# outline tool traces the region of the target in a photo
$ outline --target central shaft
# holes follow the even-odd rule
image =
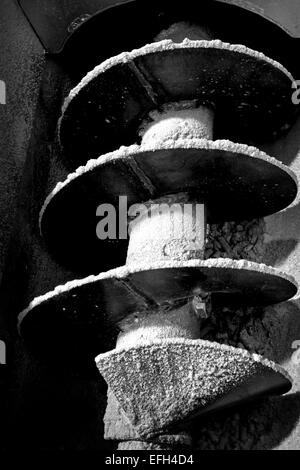
[[[213,132],[214,114],[213,110],[198,104],[195,99],[190,101],[182,101],[175,103],[169,103],[163,106],[159,112],[157,110],[150,112],[147,118],[143,123],[140,129],[140,134],[142,138],[142,145],[157,146],[162,146],[167,142],[185,139],[204,139],[213,140]]]
[[[155,201],[150,201],[146,204],[141,204],[134,208],[135,214],[131,211],[129,215],[139,215],[130,222],[129,228],[130,234],[130,240],[127,255],[126,265],[164,260],[177,260],[204,259],[204,254],[206,234],[206,216],[205,205],[194,201],[185,192],[180,194],[170,195]]]
[[[129,227],[130,238],[127,255],[126,265],[131,266],[135,264],[150,264],[156,261],[204,259],[206,235],[206,205],[182,190],[176,194],[170,194],[158,199],[134,206],[130,209],[129,216],[131,220]],[[163,344],[170,338],[199,339],[202,318],[207,318],[210,304],[210,296],[203,291],[199,296],[183,299],[180,304],[176,303],[160,307],[153,311],[136,312],[119,323],[120,333],[117,340],[116,351],[137,347],[141,344],[159,341]],[[173,103],[169,103],[150,113],[143,122],[139,131],[142,146],[159,147],[178,141],[186,140],[213,139],[214,111],[195,100],[186,100]],[[114,396],[109,389],[108,396],[108,403],[105,420],[107,437],[119,440],[119,449],[155,449],[172,448],[179,446],[191,446],[191,437],[189,433],[175,431],[174,435],[170,431],[165,435],[160,435],[148,442],[136,438],[134,429],[122,413]],[[213,39],[207,29],[185,23],[176,23],[160,33],[154,40],[171,39],[175,42],[180,42],[187,37],[191,39]],[[159,365],[153,364],[153,374]]]
[[[136,313],[123,320],[119,325],[121,332],[117,340],[116,349],[121,349],[124,347],[134,347],[142,343],[171,338],[177,338],[198,339],[200,332],[200,320],[198,316],[197,311],[194,306],[193,301],[188,301],[183,305],[169,310],[161,308],[156,312],[146,312]]]

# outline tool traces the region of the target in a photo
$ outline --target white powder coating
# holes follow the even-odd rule
[[[182,339],[167,339],[148,342],[135,347],[126,347],[99,355],[96,359],[97,366],[122,407],[127,417],[134,426],[140,436],[150,436],[163,430],[175,423],[184,420],[192,414],[201,412],[218,400],[222,400],[231,395],[236,399],[253,397],[258,390],[269,388],[274,389],[280,384],[287,384],[291,380],[289,376],[280,366],[255,354],[251,354],[240,349],[200,340]],[[252,382],[253,386],[248,386]]]
[[[292,170],[278,160],[261,151],[255,147],[242,144],[234,143],[228,140],[219,140],[213,141],[205,139],[178,139],[177,141],[169,140],[162,145],[158,146],[157,145],[145,146],[134,145],[127,147],[122,146],[116,151],[108,153],[97,158],[89,160],[85,166],[78,167],[75,172],[69,174],[65,181],[57,183],[54,189],[47,197],[40,212],[39,223],[41,230],[41,221],[44,213],[48,205],[57,194],[74,180],[110,162],[123,161],[130,161],[141,152],[155,152],[159,150],[186,149],[205,149],[211,151],[220,151],[229,152],[238,159],[240,154],[244,154],[251,158],[264,161],[276,166],[293,178],[294,182],[298,185],[296,175]]]
[[[85,76],[81,81],[70,93],[63,104],[62,111],[62,115],[65,113],[70,103],[78,93],[99,75],[103,73],[107,70],[119,64],[124,64],[134,60],[135,58],[150,54],[171,50],[176,50],[193,48],[218,49],[234,52],[238,54],[242,54],[267,63],[282,72],[292,82],[294,82],[293,76],[278,62],[266,56],[262,53],[248,48],[242,45],[234,45],[217,40],[208,41],[206,40],[197,40],[195,41],[186,39],[180,43],[175,43],[171,40],[166,40],[146,45],[142,48],[133,50],[130,52],[124,52],[114,57],[108,59],[96,67]],[[58,127],[60,128],[62,118],[61,116]]]
[[[158,312],[139,312],[125,318],[118,326],[121,330],[116,343],[116,349],[122,349],[125,347],[133,347],[138,345],[138,344],[154,340],[163,340],[169,338],[180,338],[195,339],[199,338],[199,332],[200,324],[191,303],[189,302],[183,306],[167,311],[163,309]]]
[[[115,397],[108,387],[107,398],[107,406],[104,418],[105,432],[104,438],[107,440],[122,441],[128,441],[136,443],[142,441],[138,441],[139,437],[134,427],[129,422]],[[192,441],[191,434],[181,429],[181,430],[171,431],[166,434],[160,434],[151,439],[151,443],[170,446],[174,451],[174,446],[179,446],[181,445],[191,447],[192,445]],[[149,440],[146,444],[150,444]]]
[[[161,112],[157,111],[150,112],[148,119],[142,126],[139,133],[142,137],[142,145],[157,146],[163,145],[170,140],[175,141],[179,139],[213,139],[213,120],[214,114],[212,110],[202,106],[196,108],[184,109],[180,109],[180,103],[169,104],[164,106]]]
[[[177,268],[197,268],[201,269],[202,267],[209,268],[244,270],[251,272],[258,272],[273,276],[277,278],[285,279],[298,288],[297,283],[293,277],[284,272],[272,267],[244,260],[216,259],[203,260],[175,261],[164,261],[128,266],[123,266],[98,275],[92,275],[82,279],[71,281],[63,285],[57,286],[54,290],[36,298],[18,315],[18,326],[19,330],[23,320],[30,311],[45,302],[66,293],[73,294],[72,290],[91,283],[100,282],[105,279],[121,279],[125,280],[131,274],[149,270]]]
[[[164,203],[159,200],[153,201],[149,208],[130,223],[130,239],[128,248],[126,264],[128,265],[137,262],[141,259],[145,262],[154,260],[176,259],[180,260],[189,259],[203,259],[204,255],[206,234],[206,214],[204,205],[191,201],[187,203],[180,203],[175,194],[168,203]]]

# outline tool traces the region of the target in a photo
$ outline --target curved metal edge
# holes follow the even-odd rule
[[[91,275],[83,279],[76,279],[55,287],[54,290],[48,292],[33,299],[30,303],[18,316],[18,330],[20,335],[21,327],[23,321],[29,312],[44,302],[63,294],[86,285],[106,279],[113,278],[121,280],[132,274],[147,270],[165,269],[172,268],[180,268],[184,267],[193,268],[208,267],[224,269],[232,268],[260,272],[265,272],[266,274],[276,276],[284,279],[295,287],[298,292],[298,284],[294,277],[276,268],[261,263],[257,263],[245,260],[236,260],[220,258],[205,260],[192,260],[184,262],[169,261],[161,262],[155,262],[150,265],[142,265],[123,266],[95,275]],[[227,262],[230,262],[230,266],[228,266]]]
[[[66,35],[62,42],[61,46],[57,49],[51,51],[44,42],[23,7],[21,0],[16,0],[17,4],[26,18],[31,27],[47,54],[52,55],[59,55],[63,53],[66,47],[75,35],[80,35],[89,23],[101,15],[101,14],[124,5],[134,4],[138,4],[140,0],[126,0],[122,2],[118,1],[113,5],[101,8],[88,18],[73,31],[65,34]],[[291,29],[285,26],[277,20],[273,18],[269,15],[255,7],[255,5],[245,2],[236,2],[229,0],[211,0],[211,3],[227,5],[236,9],[237,10],[245,10],[262,18],[266,21],[271,23],[283,31],[290,37],[296,39],[300,37],[295,33],[293,33]]]

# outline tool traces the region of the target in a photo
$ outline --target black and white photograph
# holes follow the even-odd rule
[[[0,0],[0,453],[34,451],[98,451],[101,466],[147,467],[151,465],[202,466],[204,451],[300,451],[300,130],[300,0],[37,0]]]

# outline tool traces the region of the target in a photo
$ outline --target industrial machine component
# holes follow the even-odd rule
[[[80,280],[71,282],[33,301],[19,316],[20,333],[43,355],[52,348],[55,337],[55,351],[72,358],[97,356],[96,363],[109,388],[109,398],[106,416],[106,437],[120,441],[120,448],[171,448],[190,445],[189,421],[193,418],[268,394],[285,393],[291,388],[291,380],[283,369],[262,357],[240,349],[200,340],[202,322],[208,318],[215,301],[224,304],[266,305],[287,300],[296,294],[297,288],[293,278],[271,267],[245,260],[205,259],[206,228],[212,221],[237,220],[267,215],[287,207],[297,195],[295,175],[285,166],[248,144],[276,136],[291,125],[297,109],[289,97],[293,78],[281,64],[251,49],[214,40],[209,28],[180,21],[160,32],[152,44],[107,60],[87,75],[66,99],[59,125],[59,134],[66,168],[72,168],[84,164],[55,187],[46,200],[40,215],[41,231],[53,255],[80,274],[95,274]],[[97,230],[97,211],[103,205],[113,207],[120,221],[122,196],[127,198],[130,237],[116,235],[106,240],[102,230]],[[103,267],[109,271],[98,274]]]

